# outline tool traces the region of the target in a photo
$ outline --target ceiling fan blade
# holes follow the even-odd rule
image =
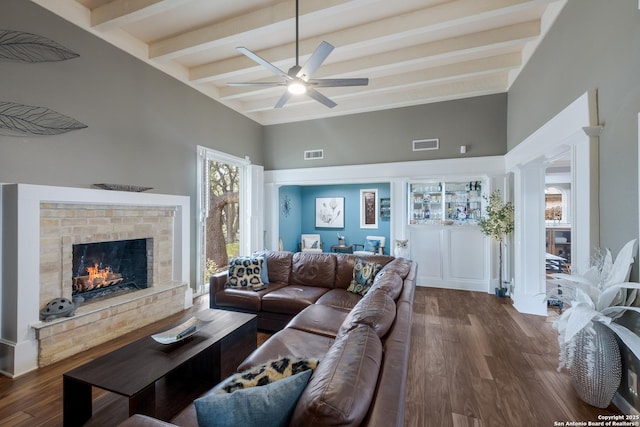
[[[287,80],[292,80],[292,77],[272,64],[248,49],[244,47],[238,47],[237,50],[256,62],[266,68],[273,73]]]
[[[298,72],[296,76],[305,80],[309,79],[321,65],[332,51],[334,47],[326,41],[322,41],[320,45],[315,50],[307,61]]]
[[[313,79],[307,82],[315,87],[335,87],[358,86],[367,86],[369,82],[369,78],[346,78],[342,79]]]
[[[235,87],[256,86],[270,87],[281,86],[286,86],[286,82],[230,82],[226,84],[228,85],[227,86]]]
[[[306,93],[308,96],[318,101],[323,104],[329,108],[334,108],[337,104],[333,101],[319,92],[312,88],[308,87]]]
[[[274,107],[275,108],[282,108],[291,97],[292,94],[287,90],[286,90],[282,96],[278,101]]]

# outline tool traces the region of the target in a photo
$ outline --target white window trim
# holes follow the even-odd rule
[[[204,246],[204,224],[207,212],[208,195],[204,197],[207,189],[203,188],[204,182],[204,160],[212,160],[227,163],[242,168],[239,186],[240,208],[239,212],[241,225],[240,230],[240,254],[247,254],[251,251],[252,221],[247,209],[251,207],[252,194],[259,193],[251,190],[255,187],[253,183],[251,163],[248,157],[242,158],[202,146],[197,146],[197,160],[196,175],[197,191],[196,210],[197,214],[196,227],[197,254],[196,261],[196,285],[195,294],[199,295],[208,291],[209,283],[203,283],[203,264],[201,259],[203,255],[202,250]]]

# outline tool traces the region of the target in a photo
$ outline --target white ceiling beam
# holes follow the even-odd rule
[[[150,43],[149,50],[151,59],[161,60],[174,59],[178,57],[210,49],[240,38],[251,36],[258,37],[262,34],[266,35],[275,31],[294,29],[293,22],[295,18],[295,0],[287,0],[282,2],[210,25],[183,33],[166,39]],[[313,19],[338,13],[343,13],[354,7],[354,3],[370,3],[376,0],[362,0],[358,2],[351,0],[325,0],[321,2],[307,2],[300,5],[300,11],[301,19]]]
[[[229,88],[226,83],[232,81],[276,81],[267,70],[232,49],[244,45],[285,71],[295,63],[295,45],[293,37],[294,0],[239,0],[248,12],[233,18],[221,18],[218,8],[202,8],[212,15],[198,16],[197,23],[173,22],[176,28],[190,28],[175,36],[175,30],[153,28],[158,21],[171,11],[182,12],[197,2],[212,0],[30,0],[36,3],[234,110],[262,124],[271,124],[348,114],[505,92],[567,0],[405,0],[399,4],[385,0],[334,0],[301,2],[301,28],[314,36],[300,41],[300,62],[304,63],[321,41],[326,40],[337,48],[313,77],[370,77],[370,84],[366,87],[320,88],[321,92],[339,103],[335,109],[329,109],[308,98],[291,100],[283,109],[274,110],[273,105],[281,94],[281,89]],[[147,33],[159,39],[150,44],[135,35]],[[190,13],[178,13],[186,19],[193,18]],[[289,42],[276,47],[277,40]],[[100,5],[91,10],[86,5]],[[240,10],[237,5],[226,10]]]
[[[325,38],[340,40],[342,45],[358,43],[368,44],[381,41],[383,37],[400,40],[413,34],[435,31],[457,25],[463,25],[493,17],[513,13],[524,8],[532,7],[531,0],[497,0],[489,1],[467,0],[455,0],[438,5],[338,31],[329,34],[300,41],[301,50],[310,52]],[[156,59],[173,59],[179,56],[199,51],[224,42],[226,38],[240,39],[258,31],[272,32],[280,29],[269,25],[282,24],[283,19],[293,19],[294,15],[292,7],[288,5],[281,11],[275,11],[284,3],[279,3],[271,7],[234,18],[223,23],[190,32],[162,41],[150,44],[150,57]],[[327,1],[323,2],[321,11],[325,14],[334,13],[345,13],[337,5],[352,6],[354,1],[348,2],[333,0],[334,5]],[[281,54],[271,56],[274,62],[290,58],[295,46],[294,42],[277,48]],[[272,15],[281,16],[280,20],[271,19]],[[312,12],[303,11],[306,15]],[[372,39],[371,34],[377,35]]]
[[[114,0],[96,8],[91,11],[91,26],[98,31],[109,31],[114,29],[155,15],[184,5],[193,0]]]
[[[369,71],[379,71],[387,67],[393,68],[402,66],[407,63],[423,62],[435,57],[454,56],[480,49],[487,50],[510,43],[522,43],[538,35],[540,27],[538,20],[528,22],[447,39],[363,57],[355,57],[348,61],[323,65],[320,71],[326,76],[343,75],[357,69],[359,74]],[[258,71],[262,71],[262,67],[244,56],[239,56],[234,58],[196,67],[190,68],[190,81],[195,82],[201,82],[226,79],[230,81],[236,81],[243,78],[243,74]],[[282,68],[286,71],[293,62]]]

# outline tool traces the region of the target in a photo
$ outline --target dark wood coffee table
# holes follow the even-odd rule
[[[177,343],[165,345],[158,343],[149,336],[132,343],[63,374],[63,418],[65,426],[81,426],[92,417],[92,387],[97,387],[128,398],[129,414],[141,413],[168,421],[198,396],[234,372],[237,366],[257,347],[257,321],[255,315],[215,309],[213,320],[192,336]]]

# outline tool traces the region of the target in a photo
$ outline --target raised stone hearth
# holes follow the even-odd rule
[[[189,197],[153,194],[25,185],[0,185],[2,200],[2,314],[2,337],[0,341],[0,368],[6,375],[15,376],[39,366],[45,366],[175,313],[190,305],[189,270]],[[72,298],[72,245],[129,239],[143,239],[147,240],[148,283],[146,288],[89,300],[80,306],[73,317],[40,322],[39,309],[52,299],[58,297]]]

